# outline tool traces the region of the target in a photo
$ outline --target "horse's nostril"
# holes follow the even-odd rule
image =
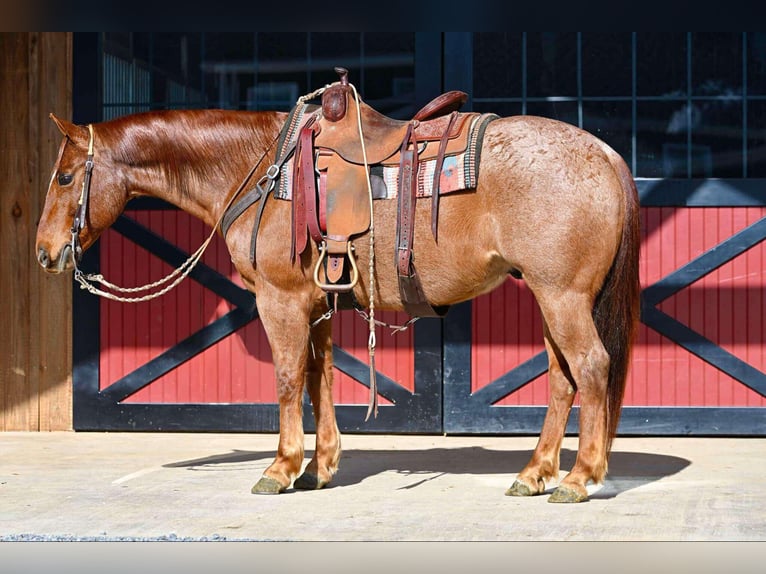
[[[42,267],[47,268],[50,263],[50,258],[47,252],[44,248],[40,248],[38,252],[38,261]]]

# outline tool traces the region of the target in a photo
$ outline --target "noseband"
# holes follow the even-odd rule
[[[72,237],[71,241],[72,255],[75,265],[81,260],[83,250],[80,241],[80,233],[85,226],[92,174],[94,163],[93,159],[94,153],[94,134],[92,125],[88,123],[89,136],[88,153],[85,165],[85,174],[77,209],[75,213],[73,224],[70,230]]]

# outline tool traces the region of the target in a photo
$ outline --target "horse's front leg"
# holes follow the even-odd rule
[[[337,470],[341,453],[340,434],[337,425],[332,394],[333,374],[332,335],[332,319],[319,321],[311,330],[311,346],[309,351],[307,381],[308,391],[313,407],[316,426],[316,446],[314,455],[301,476],[293,483],[296,489],[318,489],[328,484]]]
[[[306,379],[306,370],[309,336],[309,313],[299,302],[299,298],[265,293],[260,295],[258,300],[259,314],[271,346],[276,376],[277,391],[279,403],[279,441],[277,455],[262,477],[252,488],[252,492],[258,494],[275,494],[283,492],[288,488],[300,471],[304,456],[304,435],[302,419],[303,407],[303,391]]]

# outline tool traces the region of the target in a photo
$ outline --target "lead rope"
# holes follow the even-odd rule
[[[74,269],[74,279],[80,284],[81,288],[101,297],[120,302],[134,303],[147,301],[161,296],[173,289],[189,275],[201,258],[204,252],[212,240],[227,210],[251,178],[276,141],[276,138],[269,146],[244,179],[236,191],[227,202],[219,218],[205,242],[180,266],[161,279],[145,285],[136,287],[121,287],[109,282],[100,274],[85,274],[78,267],[77,258],[73,252]],[[126,297],[98,288],[95,283],[118,293],[137,293],[157,288],[171,281],[173,281],[160,290],[146,295],[134,297]],[[93,156],[94,136],[92,125],[88,124],[90,136],[89,145],[89,157]],[[264,178],[269,178],[270,188],[275,180],[265,175],[258,183],[259,187],[264,182]],[[84,181],[79,204],[82,205],[86,191]],[[84,217],[82,222],[84,226]]]
[[[371,413],[377,419],[378,411],[378,399],[376,379],[375,357],[376,339],[375,324],[376,326],[374,297],[375,291],[374,262],[374,204],[368,163],[361,122],[360,99],[354,84],[349,84],[352,89],[356,105],[357,122],[363,159],[370,206],[369,251],[369,306],[368,323],[369,329],[368,342],[370,385],[370,394],[365,422],[369,419]]]

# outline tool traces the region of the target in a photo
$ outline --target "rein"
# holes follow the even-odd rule
[[[89,136],[88,152],[85,175],[77,210],[71,230],[72,238],[71,243],[74,268],[74,279],[79,283],[81,288],[99,296],[116,301],[133,303],[147,301],[161,296],[174,288],[189,275],[200,259],[220,226],[226,212],[236,198],[242,191],[273,146],[276,140],[272,141],[261,157],[251,169],[224,207],[220,216],[208,237],[198,249],[179,267],[160,280],[138,287],[121,287],[109,282],[100,274],[85,274],[78,266],[82,251],[79,235],[85,224],[94,162],[94,133],[92,124],[88,124]],[[267,193],[273,189],[276,176],[270,167],[268,172],[256,184],[262,192],[261,185],[268,181]],[[141,296],[123,296],[98,288],[96,284],[118,293],[138,293],[164,286],[161,290]]]

